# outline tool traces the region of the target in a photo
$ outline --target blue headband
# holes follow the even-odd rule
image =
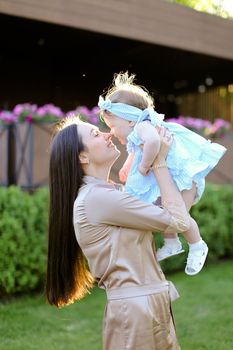
[[[110,112],[118,117],[122,118],[126,120],[131,121],[138,123],[143,121],[146,120],[150,120],[154,125],[158,123],[158,119],[161,123],[164,118],[164,114],[159,114],[151,107],[145,108],[147,109],[142,110],[138,108],[127,104],[121,103],[114,103],[109,100],[109,99],[106,100],[101,96],[100,95],[98,105],[100,109],[109,111]]]

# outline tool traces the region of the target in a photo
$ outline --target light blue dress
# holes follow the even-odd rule
[[[205,139],[205,138],[190,130],[176,123],[162,121],[158,119],[159,121],[151,123],[154,125],[158,124],[168,128],[169,132],[174,134],[174,140],[169,151],[166,162],[171,175],[179,190],[188,190],[192,188],[193,180],[196,184],[197,190],[195,201],[195,203],[200,199],[204,191],[205,185],[205,178],[209,172],[213,169],[224,154],[227,149],[223,146]],[[151,203],[155,201],[160,195],[160,191],[153,172],[151,170],[147,176],[142,176],[138,170],[138,166],[142,158],[142,151],[139,146],[144,142],[138,136],[135,126],[133,130],[128,136],[127,141],[127,149],[129,153],[134,150],[135,154],[131,168],[129,172],[125,186],[125,191],[143,201]]]

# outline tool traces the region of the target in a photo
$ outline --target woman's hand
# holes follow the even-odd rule
[[[164,164],[166,167],[166,158],[169,151],[170,147],[173,142],[173,135],[169,133],[168,129],[165,128],[165,127],[161,127],[158,129],[158,133],[160,137],[160,149],[158,154],[154,162],[153,167],[154,168],[155,166],[155,168],[160,164]]]
[[[138,167],[138,171],[144,176],[148,175],[149,171],[150,173],[151,167],[152,166],[148,167],[145,167],[141,164],[139,164]]]

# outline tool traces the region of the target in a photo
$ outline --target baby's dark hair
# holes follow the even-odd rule
[[[143,110],[149,107],[154,107],[154,102],[152,96],[150,96],[148,92],[145,88],[134,83],[135,75],[129,75],[128,72],[122,72],[114,74],[113,84],[108,90],[106,94],[105,98],[110,100],[115,103],[124,103],[138,108]]]

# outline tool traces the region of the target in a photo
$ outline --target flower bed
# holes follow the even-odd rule
[[[56,106],[52,104],[47,104],[42,106],[38,106],[35,104],[25,103],[16,105],[12,111],[8,111],[6,110],[0,111],[0,126],[6,126],[13,125],[17,123],[53,123],[58,121],[65,117],[73,117],[78,115],[83,120],[89,122],[93,124],[97,124],[102,123],[98,115],[99,108],[94,106],[91,110],[85,106],[78,106],[75,110],[66,112],[62,111],[61,108]]]
[[[166,119],[167,122],[174,122],[179,124],[207,138],[214,139],[222,139],[226,136],[225,135],[229,133],[231,129],[231,124],[228,122],[224,120],[219,118],[217,119],[212,123],[208,120],[204,120],[204,119],[180,116],[178,118],[174,118]]]
[[[71,117],[79,115],[82,121],[86,121],[98,126],[103,130],[106,130],[104,122],[99,117],[99,108],[95,106],[91,110],[85,106],[79,106],[75,110],[66,112],[62,111],[59,107],[49,104],[42,106],[38,106],[35,104],[26,103],[16,105],[12,111],[0,111],[0,148],[1,152],[0,161],[0,185],[18,184],[20,186],[27,188],[33,188],[48,184],[48,164],[49,154],[48,150],[51,139],[53,124],[65,117]],[[206,120],[180,116],[175,119],[168,119],[165,121],[176,122],[206,137],[221,143],[227,141],[227,135],[230,135],[230,124],[222,119],[218,119],[212,123]],[[218,173],[214,178],[213,182],[222,183],[231,181],[229,166],[231,166],[227,156],[231,157],[231,152],[228,151],[226,156],[220,165],[222,169]],[[124,147],[114,140],[121,151],[122,155],[114,165],[112,169],[111,175],[114,181],[119,181],[118,176],[118,172],[124,161],[127,155]],[[231,146],[227,145],[229,151]],[[223,176],[219,173],[223,172]]]
[[[65,117],[71,117],[79,115],[81,119],[96,125],[103,125],[102,121],[99,117],[99,108],[96,106],[91,109],[85,106],[79,106],[74,110],[66,112],[62,111],[60,107],[55,106],[52,104],[48,104],[39,107],[35,104],[25,103],[16,105],[12,111],[5,111],[7,110],[0,111],[0,125],[6,126],[18,123],[30,123],[34,122],[41,123],[54,123]],[[208,120],[197,118],[193,118],[189,116],[179,116],[176,118],[172,118],[166,119],[166,121],[178,123],[194,131],[207,138],[215,139],[224,138],[226,134],[228,134],[231,128],[231,124],[223,119],[219,118],[212,122]]]

